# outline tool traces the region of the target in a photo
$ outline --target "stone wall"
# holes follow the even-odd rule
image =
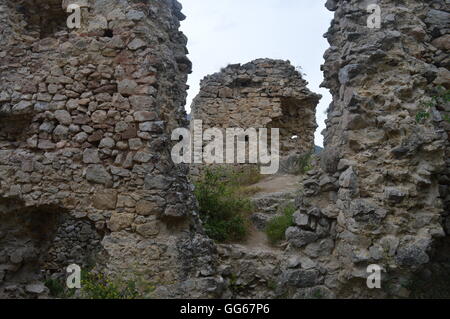
[[[194,100],[191,107],[193,120],[202,120],[204,128],[244,128],[280,128],[280,156],[310,153],[314,148],[314,133],[317,127],[315,116],[315,110],[321,96],[311,92],[307,87],[307,82],[302,79],[302,75],[287,61],[267,59],[259,59],[242,65],[238,64],[225,67],[218,73],[207,76],[201,81],[200,92]]]
[[[449,89],[449,15],[447,1],[379,1],[382,11],[382,29],[370,29],[366,26],[368,1],[328,0],[325,6],[336,13],[327,37],[331,46],[325,55],[325,85],[334,96],[328,115],[324,149],[318,167],[308,173],[296,202],[295,226],[286,230],[287,246],[269,254],[253,254],[243,247],[220,246],[223,267],[217,267],[217,248],[202,232],[187,176],[188,167],[173,165],[170,156],[172,129],[187,125],[183,108],[186,96],[186,80],[192,66],[186,56],[186,37],[177,29],[183,17],[180,4],[174,0],[141,1],[135,0],[82,0],[82,29],[69,31],[66,27],[64,9],[69,1],[22,1],[0,0],[0,195],[0,297],[21,297],[46,293],[42,281],[48,276],[59,275],[70,262],[86,266],[93,261],[104,272],[148,280],[156,285],[155,297],[216,297],[220,296],[289,297],[406,297],[414,295],[413,280],[418,275],[436,287],[449,276],[449,180],[449,104],[426,102],[439,94],[439,85]],[[280,127],[286,154],[312,150],[315,126],[314,113],[319,97],[307,90],[299,73],[285,61],[257,60],[244,65],[233,65],[203,80],[201,93],[193,103],[194,117],[221,127]],[[369,290],[366,285],[367,268],[372,263],[384,267],[382,290]]]
[[[370,29],[366,26],[368,1],[327,1],[326,7],[335,12],[335,17],[326,36],[331,46],[325,54],[326,63],[323,67],[325,78],[323,86],[330,89],[334,99],[329,111],[320,169],[310,172],[304,183],[303,195],[296,200],[299,210],[295,217],[297,226],[289,229],[287,235],[291,244],[321,261],[327,273],[323,283],[341,297],[411,297],[413,275],[430,265],[435,257],[446,253],[439,245],[450,239],[442,227],[448,223],[448,177],[449,171],[448,144],[449,122],[443,118],[449,115],[449,104],[440,102],[427,109],[424,105],[438,94],[438,86],[450,87],[448,52],[449,12],[445,1],[405,1],[401,3],[389,1],[378,1],[382,14],[382,29]],[[366,285],[367,268],[371,263],[383,266],[383,290],[369,290]],[[417,115],[426,109],[428,115],[426,120],[418,120]],[[449,264],[447,259],[447,270],[441,273],[441,278],[447,277]]]
[[[287,244],[268,252],[229,246],[220,248],[223,276],[230,279],[229,294],[236,296],[250,295],[261,298],[372,298],[449,297],[450,254],[449,209],[449,128],[450,105],[444,98],[430,104],[431,100],[450,88],[449,63],[449,11],[445,1],[405,1],[401,2],[379,1],[382,15],[382,29],[367,28],[367,6],[371,1],[329,1],[325,6],[336,13],[326,36],[331,46],[325,54],[323,87],[329,88],[334,98],[328,113],[324,152],[304,178],[301,193],[296,199],[295,225],[286,230]],[[382,266],[381,289],[369,289],[367,285],[368,265]]]
[[[201,235],[184,167],[174,166],[170,158],[170,133],[174,128],[185,125],[186,80],[192,66],[186,55],[186,38],[178,29],[180,20],[184,19],[180,5],[176,0],[158,1],[79,0],[82,10],[81,29],[68,30],[65,11],[69,1],[18,1],[0,0],[0,7],[0,199],[2,206],[0,213],[0,294],[21,295],[22,284],[42,280],[42,271],[63,272],[70,262],[84,262],[72,259],[66,251],[102,252],[106,257],[103,267],[108,272],[142,277],[159,287],[155,294],[163,296],[187,295],[208,296],[215,292],[209,280],[215,254],[213,244]],[[28,241],[36,232],[43,236],[42,240]],[[33,224],[40,220],[49,226],[41,229]],[[28,271],[32,279],[16,275],[22,271]],[[62,240],[67,247],[58,248]]]

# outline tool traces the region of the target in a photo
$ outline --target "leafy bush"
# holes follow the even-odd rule
[[[64,280],[58,279],[50,278],[45,281],[46,286],[49,290],[50,296],[54,297],[55,298],[69,298],[73,296],[75,292],[75,289],[68,289]]]
[[[129,281],[113,280],[100,273],[89,272],[87,273],[82,273],[82,284],[81,289],[83,297],[89,299],[134,299],[139,298],[139,293],[135,281]]]
[[[270,242],[273,244],[276,244],[285,239],[285,233],[288,228],[294,225],[293,222],[293,216],[295,212],[295,207],[291,204],[283,208],[282,215],[274,218],[267,224],[266,229],[266,233]]]
[[[55,298],[61,298],[65,299],[70,298],[97,299],[136,299],[148,296],[148,294],[154,291],[155,287],[151,284],[138,277],[134,280],[129,280],[125,281],[118,276],[113,279],[106,276],[107,275],[90,270],[82,270],[81,275],[81,289],[77,292],[78,289],[71,289],[67,288],[65,278],[59,279],[50,278],[46,280],[45,284],[50,291],[50,295]]]
[[[220,169],[207,169],[199,180],[194,184],[196,185],[195,194],[199,204],[201,218],[203,222],[206,233],[213,239],[219,242],[241,241],[248,235],[249,223],[246,214],[252,211],[252,205],[249,199],[244,196],[239,192],[242,182],[237,179],[236,175],[227,170],[218,168]]]

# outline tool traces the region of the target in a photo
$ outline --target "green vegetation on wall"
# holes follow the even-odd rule
[[[450,103],[450,90],[446,90],[444,87],[440,86],[436,88],[436,95],[431,98],[431,99],[421,102],[421,108],[416,115],[416,123],[423,123],[431,117],[431,109],[438,107],[440,105],[444,105]],[[450,116],[444,113],[443,118],[444,120],[450,123]]]

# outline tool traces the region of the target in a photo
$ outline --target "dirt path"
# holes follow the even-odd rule
[[[250,229],[250,231],[249,235],[243,245],[249,248],[261,249],[273,251],[277,250],[277,247],[270,244],[269,242],[266,234],[258,229],[252,225]]]
[[[252,197],[255,199],[280,193],[295,193],[299,188],[300,177],[293,175],[278,175],[274,176],[269,176],[258,183],[250,186],[252,187],[256,187],[260,190]],[[250,233],[244,245],[248,248],[275,252],[281,248],[270,244],[268,239],[266,233],[258,229],[252,224],[250,231]]]
[[[275,176],[270,176],[255,184],[251,186],[254,187],[260,188],[260,191],[256,195],[276,193],[283,192],[296,192],[299,188],[300,177],[293,175],[273,175]]]

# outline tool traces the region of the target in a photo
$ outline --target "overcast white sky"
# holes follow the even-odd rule
[[[328,90],[318,88],[324,77],[319,67],[323,62],[323,54],[328,47],[327,41],[322,36],[328,29],[333,14],[324,7],[324,1],[310,0],[179,0],[184,7],[183,12],[188,18],[182,22],[182,30],[188,37],[189,58],[193,63],[193,72],[189,77],[190,90],[186,107],[189,113],[191,102],[199,90],[199,82],[205,76],[219,71],[223,67],[231,63],[245,63],[258,58],[271,58],[289,60],[295,66],[301,66],[308,82],[310,90],[323,95],[322,99],[317,111],[317,121],[320,126],[316,133],[316,144],[322,146],[323,138],[320,133],[325,127],[324,121],[326,117],[325,111],[332,100]]]

